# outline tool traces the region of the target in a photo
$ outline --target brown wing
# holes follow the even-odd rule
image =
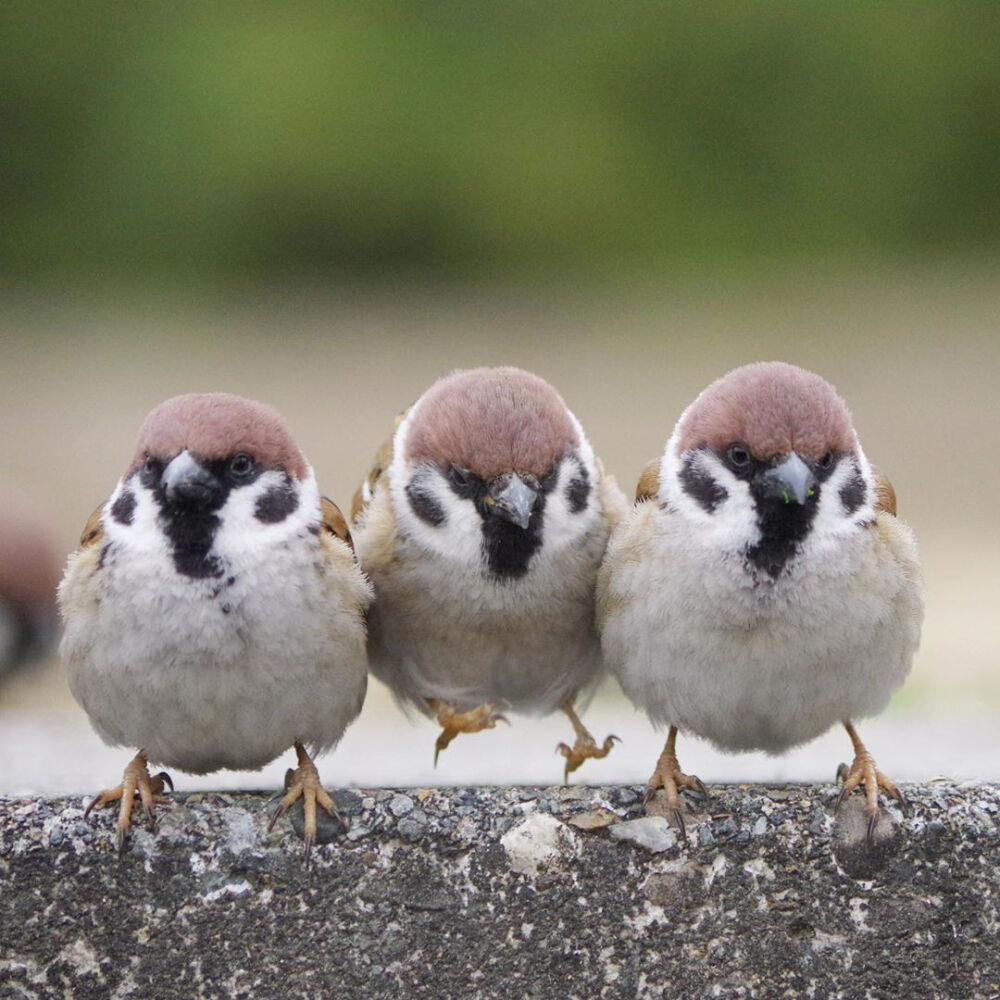
[[[636,488],[636,503],[656,498],[659,488],[659,477],[660,459],[655,459],[650,461],[644,466]]]
[[[406,415],[408,410],[397,415],[394,420],[393,433],[387,440],[380,445],[375,455],[372,467],[353,497],[350,511],[352,524],[356,522],[359,515],[366,505],[365,492],[366,485],[369,500],[374,493],[377,485],[391,464],[393,456],[393,443],[395,432]]]
[[[346,543],[353,551],[354,547],[352,538],[345,519],[340,509],[332,500],[324,496],[321,499],[321,528],[329,534],[337,537]]]
[[[101,515],[105,503],[101,503],[93,512],[90,516],[80,537],[80,548],[87,548],[102,544],[104,537],[103,527],[101,523]]]
[[[897,513],[897,503],[895,491],[887,476],[873,465],[872,470],[875,479],[876,495],[876,501],[875,506],[876,512],[887,512],[895,517]]]

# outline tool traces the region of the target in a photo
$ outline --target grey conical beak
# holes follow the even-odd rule
[[[161,480],[167,499],[171,504],[210,507],[217,501],[221,490],[221,485],[218,479],[201,465],[186,449],[168,463],[161,476]]]
[[[782,499],[786,503],[796,502],[803,505],[814,493],[816,481],[812,471],[799,455],[793,452],[782,461],[760,474],[759,479],[763,487],[764,495],[773,499]]]
[[[509,521],[522,529],[527,529],[537,500],[539,491],[537,485],[515,472],[498,477],[491,482],[486,502],[487,510],[492,514]]]

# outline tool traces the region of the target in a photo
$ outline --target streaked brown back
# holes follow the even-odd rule
[[[644,466],[637,485],[635,499],[637,503],[656,498],[659,491],[659,479],[660,459],[653,459]]]
[[[354,524],[365,505],[363,490],[364,483],[368,484],[370,496],[374,494],[377,485],[385,474],[392,462],[393,456],[393,443],[396,431],[406,415],[407,410],[400,413],[394,418],[393,431],[392,435],[380,445],[375,454],[372,467],[363,481],[353,495],[350,511],[351,524]]]
[[[101,523],[101,514],[104,507],[103,502],[93,511],[87,521],[80,538],[80,548],[88,548],[103,543],[104,535],[103,527]]]
[[[875,479],[876,493],[876,512],[885,512],[897,516],[897,501],[895,491],[888,477],[873,465],[872,470]]]
[[[340,509],[332,500],[324,496],[321,499],[321,523],[322,529],[344,541],[353,551],[354,547],[352,538],[345,519]]]

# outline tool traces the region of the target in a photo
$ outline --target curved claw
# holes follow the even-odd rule
[[[686,840],[686,825],[681,811],[678,807],[671,810],[671,817],[675,824],[678,828],[681,841]]]
[[[164,785],[168,786],[171,792],[174,792],[174,785],[170,775],[165,771],[161,771],[154,776],[154,779],[160,779]],[[162,786],[160,790],[162,792]]]
[[[847,763],[841,762],[836,769],[835,780],[839,782],[843,782],[849,773],[849,769]]]
[[[868,846],[872,846],[874,839],[874,833],[881,813],[877,810],[869,815],[866,831],[866,842]]]
[[[266,830],[266,832],[270,833],[278,819],[282,817],[287,812],[288,806],[283,801],[276,810],[272,814]]]
[[[701,779],[694,775],[689,776],[694,786],[684,785],[681,790],[685,794],[700,801],[705,801],[710,797],[706,787],[701,780]]]
[[[312,849],[314,841],[313,835],[306,835],[303,837],[304,843],[303,863],[307,868],[310,866]]]
[[[89,818],[90,813],[103,797],[103,793],[98,793],[86,808],[84,812],[83,817],[85,820]]]
[[[117,826],[115,830],[115,849],[119,858],[123,856],[128,838],[128,833],[127,828]]]

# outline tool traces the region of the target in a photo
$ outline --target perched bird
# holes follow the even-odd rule
[[[0,490],[0,590],[0,679],[23,665],[46,654],[54,645],[57,634],[57,622],[55,596],[60,572],[60,564],[45,521],[32,510],[22,495],[6,487]]]
[[[761,750],[775,754],[814,738],[841,721],[855,747],[853,765],[840,767],[841,801],[854,787],[865,785],[870,837],[877,819],[879,787],[906,805],[900,791],[880,772],[855,731],[854,720],[880,712],[908,673],[919,639],[923,608],[916,549],[911,532],[895,517],[895,497],[887,481],[874,472],[861,447],[846,404],[822,377],[777,361],[743,366],[711,384],[681,416],[661,459],[645,467],[635,506],[613,535],[598,583],[598,617],[605,657],[631,700],[657,724],[669,726],[668,740],[648,786],[650,797],[662,786],[674,819],[683,827],[678,788],[704,789],[698,779],[681,772],[674,747],[678,730],[702,736],[724,751]]]
[[[258,769],[293,745],[299,759],[272,823],[300,796],[304,799],[306,860],[316,833],[316,802],[332,813],[333,802],[321,786],[310,756],[333,746],[360,711],[367,684],[364,613],[372,592],[352,553],[350,537],[338,508],[320,495],[314,475],[281,416],[269,406],[224,393],[179,395],[157,406],[141,426],[136,453],[108,501],[95,510],[59,586],[59,605],[65,624],[62,651],[73,693],[106,743],[142,748],[125,770],[122,785],[100,794],[89,807],[121,800],[115,838],[120,852],[125,845],[135,791],[140,795],[147,820],[153,828],[153,801],[169,780],[165,773],[150,777],[147,761],[202,774],[221,769]]]
[[[560,744],[566,776],[588,758],[607,756],[616,737],[609,737],[599,747],[573,710],[577,694],[593,687],[604,672],[594,620],[595,580],[612,524],[626,504],[615,482],[603,472],[581,427],[556,391],[540,377],[511,366],[458,371],[440,379],[398,420],[392,440],[379,451],[374,468],[355,497],[352,516],[359,560],[375,585],[376,599],[369,618],[371,669],[403,700],[436,717],[443,729],[435,745],[435,759],[456,735],[495,727],[501,708],[538,716],[561,708],[575,729],[574,745]]]

